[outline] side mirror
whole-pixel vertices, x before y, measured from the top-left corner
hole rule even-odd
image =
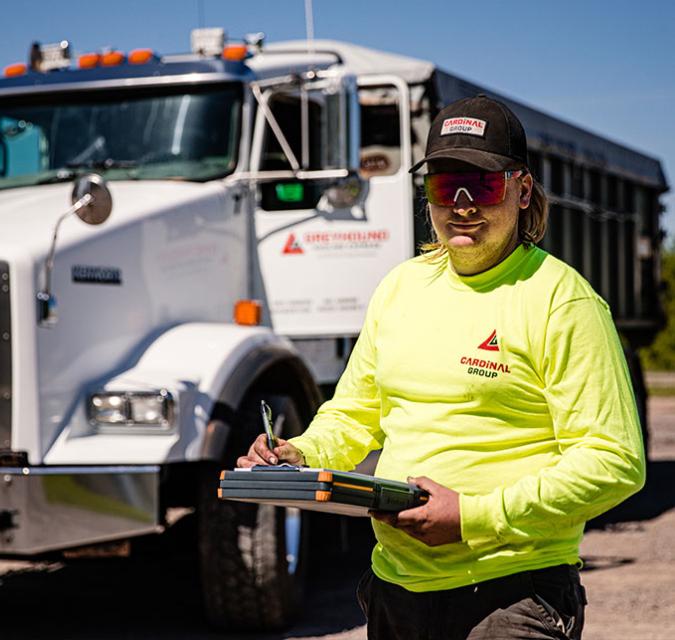
[[[330,142],[327,161],[329,167],[347,170],[350,174],[360,171],[360,108],[358,96],[358,89],[356,77],[352,75],[342,75],[330,80],[324,90],[326,97],[326,122],[324,135]]]
[[[346,209],[362,204],[365,199],[365,192],[367,188],[367,183],[356,174],[351,174],[345,178],[338,179],[328,186],[324,193],[325,202],[333,209]]]
[[[51,275],[53,268],[56,243],[60,226],[64,219],[74,213],[85,223],[93,225],[99,225],[109,218],[112,207],[112,197],[104,179],[100,175],[92,173],[79,177],[74,184],[71,200],[73,204],[58,220],[55,226],[51,246],[44,267],[44,288],[37,293],[38,311],[38,323],[43,326],[52,326],[57,321],[56,306],[56,300],[51,291]]]
[[[73,209],[76,214],[83,222],[93,225],[99,225],[107,220],[112,210],[112,200],[110,192],[103,178],[98,174],[91,173],[80,177],[75,182],[72,194]]]

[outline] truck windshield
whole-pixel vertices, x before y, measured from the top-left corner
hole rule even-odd
[[[241,115],[242,90],[240,84],[142,89],[138,88],[36,95],[0,99],[0,189],[70,180],[79,173],[94,170],[104,173],[108,180],[149,179],[177,179],[204,181],[224,176],[235,170]]]

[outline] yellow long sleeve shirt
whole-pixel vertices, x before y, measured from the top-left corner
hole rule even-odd
[[[418,257],[399,265],[380,283],[370,303],[363,329],[333,399],[323,404],[306,433],[290,441],[302,450],[309,465],[350,471],[373,449],[382,449],[375,475],[397,480],[424,475],[460,493],[462,542],[430,548],[399,530],[373,520],[377,543],[372,555],[373,571],[382,579],[415,591],[448,589],[534,568],[577,562],[584,522],[622,501],[644,484],[644,456],[634,399],[623,354],[608,307],[575,270],[536,247],[519,247],[506,259],[487,272],[467,277],[458,276],[444,261]]]

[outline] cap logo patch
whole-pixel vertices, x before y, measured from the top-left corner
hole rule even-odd
[[[445,119],[441,129],[440,135],[461,134],[476,135],[474,136],[484,137],[485,133],[486,121],[470,117],[465,116],[463,117],[456,117]]]

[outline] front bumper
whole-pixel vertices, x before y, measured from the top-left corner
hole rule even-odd
[[[131,465],[127,466],[15,467],[0,468],[0,554],[15,555],[33,555],[51,551],[116,540],[161,531],[159,516],[159,479],[160,467],[156,465]]]

